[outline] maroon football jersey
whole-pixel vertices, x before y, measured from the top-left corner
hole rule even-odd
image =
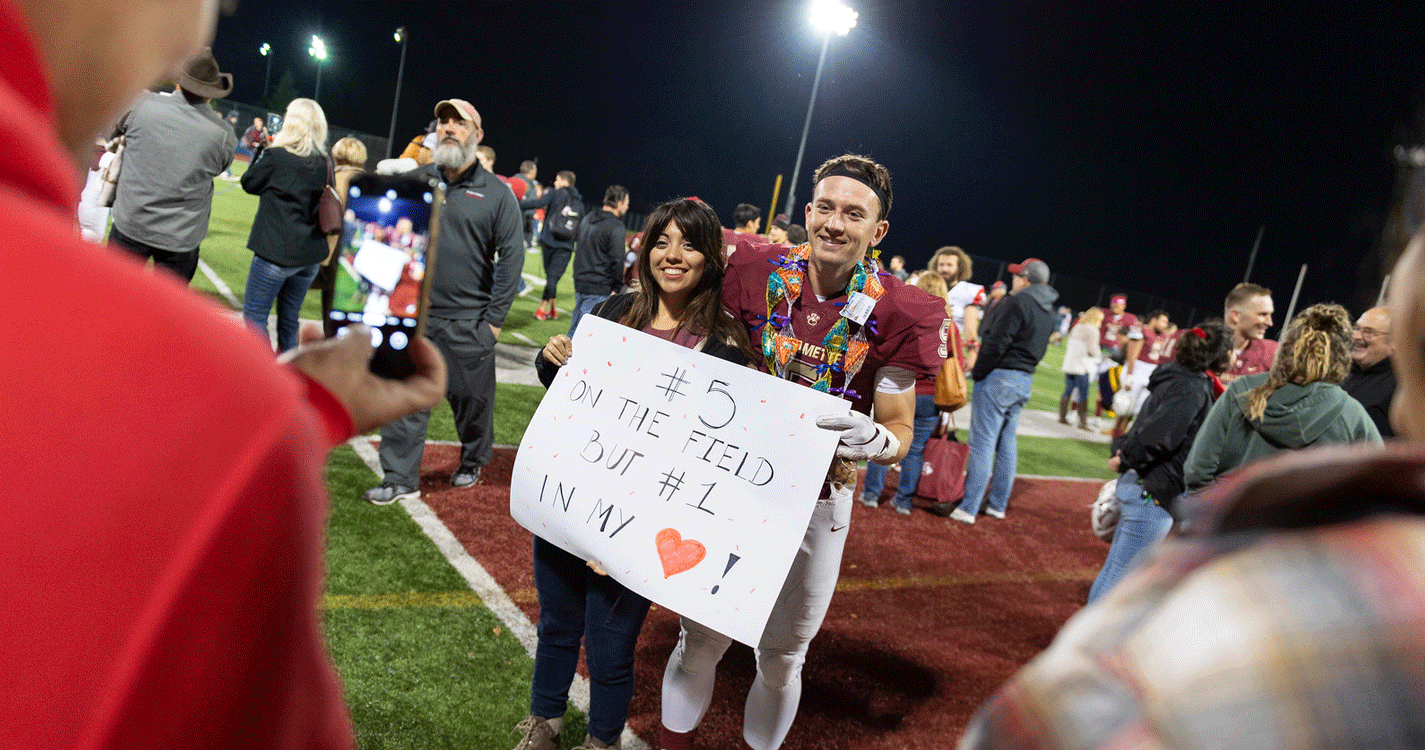
[[[1168,334],[1159,334],[1150,327],[1142,327],[1143,345],[1139,352],[1137,359],[1148,364],[1159,365],[1174,359],[1176,346],[1181,334],[1181,330]]]
[[[905,284],[884,271],[877,276],[886,291],[867,319],[866,338],[870,345],[865,361],[848,386],[854,393],[845,396],[856,410],[869,414],[878,370],[887,365],[895,365],[918,375],[934,376],[947,355],[949,326],[954,325],[946,315],[944,301]],[[723,287],[724,304],[746,324],[755,348],[761,349],[763,325],[767,316],[767,283],[778,259],[787,249],[779,245],[752,245],[744,240],[729,260]],[[825,347],[826,334],[837,321],[848,295],[818,301],[807,279],[803,280],[801,297],[792,301],[792,331],[803,343],[788,367],[788,379],[807,385],[816,380],[819,367],[839,362],[840,354]],[[840,372],[830,382],[833,389],[847,387]],[[852,322],[848,330],[854,335],[861,325]],[[759,357],[758,366],[765,371],[767,362]]]
[[[1138,327],[1139,322],[1135,315],[1127,312],[1115,314],[1110,311],[1105,311],[1105,316],[1101,325],[1101,335],[1100,346],[1105,349],[1119,346],[1118,338],[1120,333],[1126,337],[1131,329]]]
[[[1267,371],[1271,369],[1278,346],[1278,342],[1266,339],[1250,339],[1243,350],[1233,352],[1232,363],[1224,378],[1226,380]]]

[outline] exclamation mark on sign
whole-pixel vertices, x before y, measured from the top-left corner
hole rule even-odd
[[[729,559],[723,574],[724,578],[731,569],[741,558],[735,554],[729,554]],[[721,586],[715,585],[711,590],[711,594],[716,594]]]

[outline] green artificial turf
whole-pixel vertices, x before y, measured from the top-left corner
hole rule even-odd
[[[327,596],[322,614],[329,646],[341,677],[359,744],[364,749],[493,748],[513,745],[518,739],[511,728],[527,714],[532,661],[511,632],[470,593],[467,585],[410,517],[397,506],[374,507],[361,499],[361,493],[373,483],[374,475],[349,446],[333,451],[326,470],[333,504],[329,527]],[[587,725],[571,705],[564,731],[567,747],[582,739]]]

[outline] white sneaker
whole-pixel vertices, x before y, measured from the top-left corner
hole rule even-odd
[[[976,522],[976,518],[964,510],[957,507],[951,513],[949,517],[954,520],[967,524],[972,525]]]
[[[990,508],[986,508],[985,511],[986,515],[998,519],[1005,519],[1005,512],[997,510]]]

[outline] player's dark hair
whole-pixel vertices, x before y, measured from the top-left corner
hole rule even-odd
[[[878,221],[887,218],[892,202],[891,176],[888,169],[868,157],[852,154],[846,154],[829,159],[817,168],[813,176],[813,186],[827,177],[841,174],[863,182],[875,192],[880,200]]]
[[[556,177],[564,179],[568,187],[572,187],[575,185],[576,177],[572,171],[567,170],[563,170],[557,173]]]
[[[760,209],[750,204],[744,203],[740,203],[735,208],[732,215],[733,222],[731,226],[735,229],[743,226],[752,221],[757,221],[760,217]]]
[[[1167,311],[1160,309],[1155,309],[1147,314],[1146,320],[1151,321],[1161,316],[1164,317],[1170,317]]]
[[[794,247],[802,244],[808,242],[808,236],[804,227],[799,224],[791,224],[786,227],[787,238],[788,244]]]
[[[1202,321],[1194,328],[1181,331],[1176,347],[1175,360],[1182,366],[1194,372],[1210,371],[1221,373],[1230,368],[1232,337],[1221,319],[1213,318]]]
[[[636,261],[636,271],[640,286],[629,308],[620,322],[629,327],[641,330],[653,321],[658,311],[658,298],[661,291],[651,266],[651,252],[670,223],[675,224],[695,250],[705,256],[702,275],[690,296],[682,319],[678,321],[677,332],[686,329],[700,336],[711,336],[740,348],[751,363],[761,356],[751,345],[746,330],[740,321],[724,313],[722,298],[722,284],[727,264],[721,225],[716,212],[704,202],[687,199],[678,199],[660,204],[649,214],[642,233],[643,238]]]
[[[603,205],[609,207],[615,207],[629,196],[629,192],[624,186],[618,185],[611,185],[606,190],[603,200]]]

